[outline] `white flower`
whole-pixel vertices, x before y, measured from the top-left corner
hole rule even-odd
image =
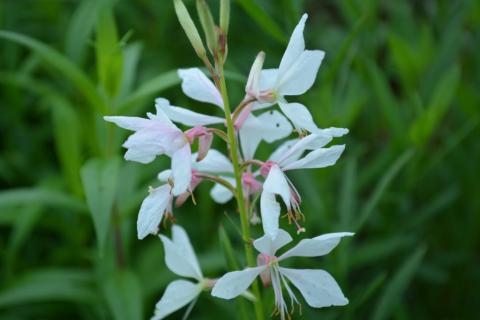
[[[185,192],[189,185],[191,180],[191,144],[195,138],[199,138],[202,157],[206,154],[213,138],[212,133],[208,132],[206,128],[198,126],[183,132],[171,122],[167,115],[162,110],[170,105],[168,100],[160,98],[156,99],[156,115],[148,113],[148,119],[136,117],[116,116],[108,116],[104,117],[105,120],[116,124],[120,127],[130,130],[135,131],[122,146],[128,149],[125,155],[125,159],[143,163],[150,163],[159,155],[165,154],[171,158],[172,175],[174,178],[175,184],[172,191],[175,196]]]
[[[299,290],[309,306],[317,308],[332,306],[342,306],[348,304],[348,300],[343,294],[337,283],[329,273],[323,270],[307,269],[293,269],[280,267],[280,262],[292,256],[303,257],[313,257],[326,255],[338,245],[342,237],[353,236],[353,233],[334,233],[326,234],[310,239],[303,239],[294,247],[278,257],[276,255],[277,250],[292,241],[291,236],[285,231],[280,229],[276,238],[272,239],[268,234],[254,241],[254,246],[260,253],[257,260],[259,266],[242,270],[227,273],[218,280],[212,290],[212,296],[227,299],[235,298],[248,288],[258,275],[262,275],[262,280],[268,280],[272,285],[275,296],[275,308],[283,320],[288,312],[282,289],[284,287],[291,301],[292,307],[294,302],[299,303],[289,284],[290,283]]]
[[[191,302],[193,303],[201,292],[205,289],[211,287],[212,281],[203,277],[198,261],[185,230],[181,226],[174,225],[172,228],[172,240],[162,235],[159,236],[164,245],[165,257],[165,262],[168,268],[177,275],[184,277],[193,278],[196,282],[184,280],[175,280],[168,285],[161,299],[157,302],[154,316],[150,319],[155,320],[162,319]]]
[[[325,54],[322,50],[305,50],[305,44],[303,32],[308,15],[304,14],[293,32],[278,69],[266,69],[262,71],[258,80],[258,68],[263,64],[263,56],[258,56],[252,67],[246,89],[247,95],[254,98],[259,102],[255,104],[254,109],[264,108],[272,105],[278,103],[281,110],[292,122],[298,130],[306,130],[313,133],[327,133],[323,129],[319,129],[314,122],[310,113],[306,107],[298,102],[290,103],[285,100],[284,96],[296,96],[304,94],[314,83],[317,73]],[[349,132],[343,128],[328,128],[328,132],[334,136],[341,136]]]
[[[287,137],[292,132],[292,126],[278,111],[270,111],[262,114],[257,117],[250,113],[239,130],[240,141],[243,155],[245,159],[252,159],[256,149],[262,140],[264,140],[269,143]],[[180,69],[178,72],[182,80],[182,89],[187,96],[198,101],[205,102],[218,106],[223,110],[223,104],[220,93],[211,81],[197,68],[192,68],[188,69]],[[157,103],[157,108],[162,110],[168,117],[172,121],[189,126],[205,126],[225,123],[225,118],[207,115],[179,107]]]
[[[199,177],[199,173],[212,174],[229,182],[235,188],[235,180],[233,177],[233,166],[229,159],[219,151],[211,148],[205,158],[198,162],[193,160],[197,157],[197,153],[192,154],[192,182],[189,189],[189,192],[193,192],[195,188],[203,179]],[[223,204],[229,201],[233,196],[231,191],[220,183],[215,183],[213,188],[210,190],[210,194],[213,200],[218,203]],[[163,182],[166,182],[172,179],[171,174],[171,170],[166,169],[158,174],[158,179]]]
[[[269,160],[264,163],[261,168],[261,172],[266,178],[264,184],[260,202],[262,221],[264,232],[274,238],[279,228],[280,206],[275,197],[276,194],[281,197],[287,208],[289,219],[293,219],[296,224],[299,231],[304,231],[298,224],[296,220],[302,215],[299,207],[301,198],[297,191],[284,172],[289,170],[302,169],[322,168],[333,165],[341,155],[345,147],[344,145],[336,145],[326,148],[323,147],[332,140],[332,136],[326,135],[311,134],[306,137],[298,140],[288,141],[279,147],[272,155]],[[305,151],[310,151],[305,156],[301,157]],[[292,214],[292,209],[295,214]]]
[[[142,202],[137,221],[137,235],[138,239],[142,240],[149,234],[157,234],[158,232],[159,225],[163,217],[166,212],[171,212],[172,203],[173,197],[172,192],[172,188],[168,183],[157,188],[152,188],[150,187],[148,196]]]

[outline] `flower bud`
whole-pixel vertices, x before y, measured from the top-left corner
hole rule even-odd
[[[194,49],[198,56],[203,60],[206,56],[206,52],[204,46],[197,29],[186,8],[182,0],[174,0],[174,5],[177,16],[182,27]]]
[[[260,88],[260,77],[263,65],[265,58],[265,54],[263,51],[259,52],[250,70],[250,71],[245,89],[247,94],[251,96],[256,98],[259,96]]]
[[[220,28],[222,32],[222,34],[226,37],[228,33],[229,24],[230,12],[230,0],[221,0],[220,3]]]
[[[198,14],[207,42],[207,46],[211,53],[214,54],[218,47],[218,37],[215,28],[215,24],[212,15],[208,6],[205,0],[197,0],[196,2]]]

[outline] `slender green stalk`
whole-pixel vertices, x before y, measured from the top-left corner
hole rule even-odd
[[[242,172],[238,157],[238,150],[234,126],[231,113],[223,69],[223,64],[219,62],[218,66],[220,79],[220,89],[224,103],[224,107],[230,151],[234,172],[236,184],[236,189],[235,196],[240,216],[241,224],[242,236],[244,243],[244,247],[247,263],[249,267],[256,267],[249,227],[248,214],[245,203],[242,185]],[[256,299],[254,304],[255,308],[256,319],[259,320],[264,319],[263,308],[257,281],[254,281],[252,287],[253,294],[255,295]]]

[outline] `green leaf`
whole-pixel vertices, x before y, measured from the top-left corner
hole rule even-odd
[[[45,189],[31,188],[22,188],[18,189],[12,189],[0,192],[0,207],[19,206],[31,206],[35,204],[62,208],[79,212],[85,212],[87,208],[83,202],[67,194],[58,191]]]
[[[380,201],[383,195],[394,178],[398,175],[401,170],[408,162],[414,154],[414,150],[407,150],[397,159],[385,173],[380,180],[371,196],[369,198],[366,203],[363,207],[357,222],[357,226],[356,228],[357,232],[362,228],[364,224],[369,218]]]
[[[39,55],[39,57],[63,75],[67,79],[73,83],[79,91],[83,94],[85,98],[93,108],[101,111],[105,111],[105,106],[94,85],[81,69],[70,60],[53,48],[39,41],[28,36],[13,32],[0,30],[0,38],[6,39],[27,47]]]
[[[420,265],[426,250],[425,246],[421,246],[410,256],[398,270],[386,287],[383,293],[380,297],[375,309],[373,319],[376,320],[390,319],[393,312],[401,300],[404,291],[408,288],[409,284],[414,276]]]
[[[82,137],[79,125],[79,116],[71,104],[60,96],[56,95],[54,96],[49,96],[49,101],[52,105],[52,109],[53,126],[55,141],[57,152],[63,171],[66,180],[74,194],[80,196],[82,193],[82,189],[80,177],[82,141]]]
[[[109,96],[112,97],[118,93],[122,79],[123,63],[123,56],[118,37],[113,11],[111,5],[104,5],[104,7],[100,10],[96,26],[96,59],[98,79]]]
[[[60,269],[51,269],[38,271],[25,274],[6,288],[0,292],[0,307],[3,308],[13,306],[21,306],[26,307],[28,304],[36,302],[57,301],[86,302],[94,301],[96,296],[91,275],[89,272],[80,270]]]
[[[252,0],[238,0],[236,1],[245,11],[264,31],[273,37],[273,38],[281,43],[287,43],[287,38],[280,27],[278,25],[271,17],[268,13],[264,11],[261,7]]]
[[[165,90],[176,85],[180,83],[180,79],[178,75],[176,70],[171,70],[173,71],[166,72],[154,78],[149,80],[144,83],[129,96],[125,99],[123,103],[119,106],[118,110],[118,114],[128,114],[144,100],[149,99],[156,95],[161,91]]]
[[[100,254],[103,254],[110,224],[110,220],[115,198],[115,192],[117,188],[117,178],[120,167],[120,160],[117,158],[111,158],[106,160],[100,159],[91,159],[82,168],[81,173],[84,190],[88,206],[90,210],[95,228]]]
[[[104,284],[104,293],[109,307],[114,319],[117,320],[139,320],[144,319],[142,307],[142,291],[138,279],[134,273],[126,270],[120,270],[110,273]]]
[[[446,71],[445,73],[438,83],[434,90],[428,106],[423,114],[419,116],[411,126],[410,131],[411,138],[416,145],[421,146],[425,145],[428,141],[451,104],[456,92],[460,77],[460,68],[456,65]]]
[[[65,51],[67,56],[78,63],[82,61],[91,35],[93,32],[98,13],[98,10],[102,7],[99,5],[102,1],[90,0],[82,0],[78,5],[70,20],[68,28],[66,32],[65,41]]]

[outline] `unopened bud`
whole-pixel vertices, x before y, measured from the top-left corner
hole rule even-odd
[[[220,28],[222,32],[222,34],[226,37],[228,33],[230,14],[230,0],[221,0],[220,3]]]
[[[197,9],[200,21],[207,41],[207,45],[211,53],[214,54],[218,47],[217,34],[215,28],[215,24],[212,15],[208,6],[205,0],[197,0],[196,5],[197,3]]]
[[[204,46],[197,29],[186,8],[182,0],[174,0],[174,5],[177,16],[182,27],[194,49],[198,56],[203,60],[206,56],[206,52]]]
[[[265,54],[263,51],[259,52],[250,70],[245,90],[246,90],[247,94],[248,94],[256,98],[258,97],[260,90],[260,78],[263,65],[265,58]]]

